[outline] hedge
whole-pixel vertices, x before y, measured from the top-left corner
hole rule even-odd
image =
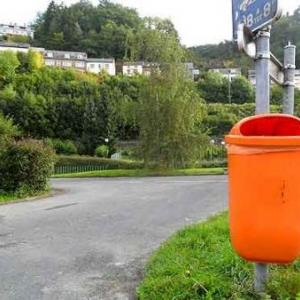
[[[143,162],[129,161],[119,160],[115,160],[103,158],[90,157],[82,156],[58,156],[57,159],[56,166],[101,166],[105,167],[106,170],[121,169],[142,169],[143,167]]]

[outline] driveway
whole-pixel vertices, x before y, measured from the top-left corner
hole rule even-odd
[[[52,187],[64,190],[56,196],[36,201],[0,206],[0,300],[76,300],[127,300],[136,299],[135,289],[141,280],[144,266],[151,253],[166,239],[182,227],[205,219],[209,216],[227,208],[227,176],[198,176],[193,177],[160,177],[129,179],[84,179],[52,180]]]

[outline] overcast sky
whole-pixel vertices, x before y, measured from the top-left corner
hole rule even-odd
[[[136,8],[141,16],[157,16],[171,19],[179,33],[182,43],[188,46],[200,45],[210,43],[217,43],[226,39],[231,39],[232,34],[231,13],[231,0],[138,0],[112,0],[126,6]],[[38,12],[44,12],[49,4],[50,0],[0,0],[0,23],[29,23],[34,20]],[[293,12],[300,4],[300,0],[281,0],[285,11]],[[63,0],[66,5],[78,2],[77,0]],[[91,2],[96,5],[99,0],[92,0]],[[63,2],[61,0],[56,0],[57,3]]]

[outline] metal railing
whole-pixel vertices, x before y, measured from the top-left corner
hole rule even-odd
[[[55,166],[54,169],[54,174],[57,175],[61,174],[80,173],[95,171],[99,171],[106,170],[108,169],[108,166],[98,165],[81,165],[75,166],[71,165],[73,166]]]

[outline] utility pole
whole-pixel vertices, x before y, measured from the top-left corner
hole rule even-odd
[[[296,46],[293,45],[289,42],[287,46],[284,49],[284,73],[283,94],[283,113],[293,115],[294,113],[294,105],[295,85],[294,80],[296,65],[295,67],[296,55]]]
[[[256,71],[256,114],[264,114],[270,112],[270,72],[269,74],[270,66],[270,35],[271,25],[259,31],[256,37],[256,65],[255,63]],[[255,276],[254,287],[256,292],[261,293],[265,291],[265,284],[268,280],[268,266],[265,264],[255,263],[254,268],[254,278]]]

